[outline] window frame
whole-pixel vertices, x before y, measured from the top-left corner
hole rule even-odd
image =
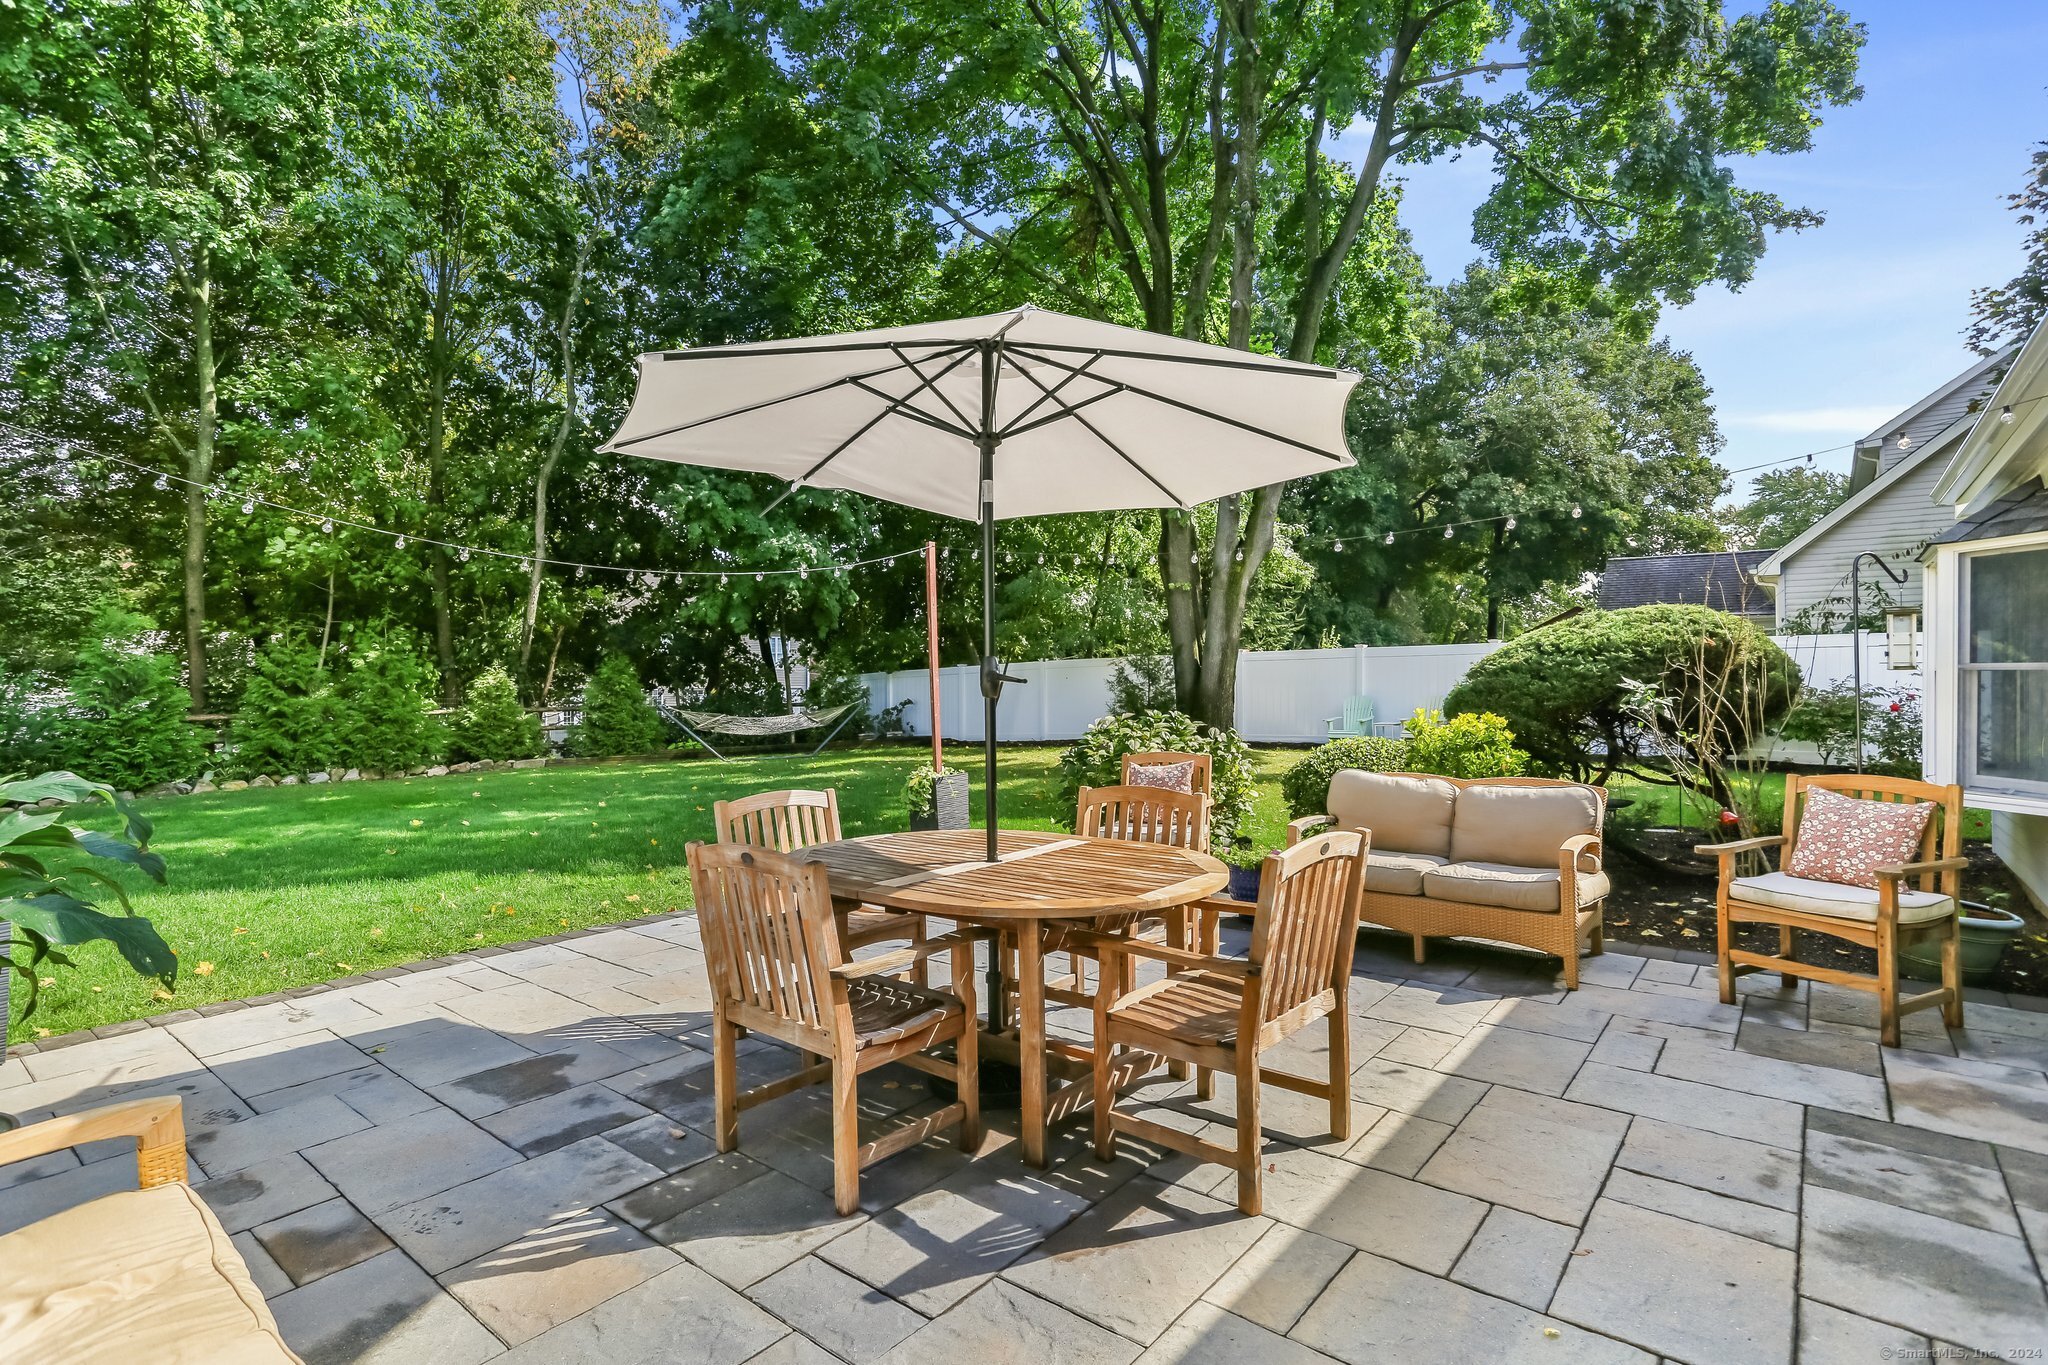
[[[1958,553],[1956,657],[1958,742],[1957,755],[1961,785],[1970,789],[2024,796],[2048,797],[2048,778],[2034,779],[1981,773],[1978,768],[1978,714],[1981,697],[1976,675],[1998,672],[2048,672],[2048,659],[2008,663],[1973,663],[1969,658],[1973,636],[1972,609],[1972,583],[1976,561],[1996,556],[2033,553],[2048,559],[2048,543],[2034,543]]]

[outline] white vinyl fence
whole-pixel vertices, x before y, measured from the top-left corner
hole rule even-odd
[[[1327,738],[1327,723],[1355,696],[1370,699],[1380,732],[1399,734],[1399,724],[1419,708],[1435,708],[1475,662],[1500,646],[1496,643],[1243,652],[1240,656],[1235,726],[1248,741],[1268,743],[1316,743]],[[1005,690],[998,723],[1002,739],[1022,742],[1072,740],[1109,711],[1112,658],[1009,663],[1008,671],[1029,681]],[[949,740],[978,741],[982,738],[983,709],[975,666],[962,665],[940,669],[942,733]],[[1820,687],[1851,676],[1853,638],[1847,635],[1773,637],[1799,666],[1808,686]],[[920,669],[862,675],[874,712],[908,700],[904,720],[913,733],[930,734],[929,675]],[[1864,634],[1865,686],[1918,689],[1919,673],[1891,671],[1882,634]],[[1809,762],[1819,757],[1808,746],[1780,744],[1771,755],[1783,761]]]

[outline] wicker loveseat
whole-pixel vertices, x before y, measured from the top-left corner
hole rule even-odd
[[[1577,989],[1579,944],[1588,941],[1591,955],[1603,952],[1602,904],[1610,885],[1600,861],[1605,792],[1590,785],[1536,778],[1456,779],[1432,775],[1341,770],[1331,780],[1327,815],[1303,817],[1289,825],[1290,844],[1323,823],[1371,833],[1361,920],[1411,935],[1419,964],[1429,937],[1464,936],[1511,943],[1558,955],[1563,961],[1566,988]]]

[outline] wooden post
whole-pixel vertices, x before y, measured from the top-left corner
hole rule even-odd
[[[941,727],[939,657],[938,645],[939,627],[937,600],[937,550],[934,542],[928,541],[924,548],[927,601],[928,649],[928,677],[930,686],[932,759],[934,772],[943,770]]]

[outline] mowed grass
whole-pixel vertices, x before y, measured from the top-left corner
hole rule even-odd
[[[180,973],[171,991],[130,973],[108,944],[75,948],[76,970],[45,967],[41,1007],[27,1022],[9,1021],[10,1042],[297,987],[398,964],[686,907],[691,903],[683,850],[689,840],[710,838],[712,802],[761,790],[799,786],[836,787],[848,836],[906,829],[902,790],[908,771],[930,757],[923,745],[852,747],[823,755],[607,764],[208,794],[142,803],[157,828],[152,845],[169,864],[168,886],[126,877],[137,912],[149,917],[180,956]],[[1007,747],[1002,754],[1000,817],[1006,828],[1062,829],[1072,817],[1058,805],[1058,747]],[[1256,754],[1260,784],[1255,836],[1271,848],[1282,840],[1286,818],[1277,779],[1300,751],[1268,750]],[[957,745],[948,758],[972,773],[976,821],[981,810],[979,750]]]

